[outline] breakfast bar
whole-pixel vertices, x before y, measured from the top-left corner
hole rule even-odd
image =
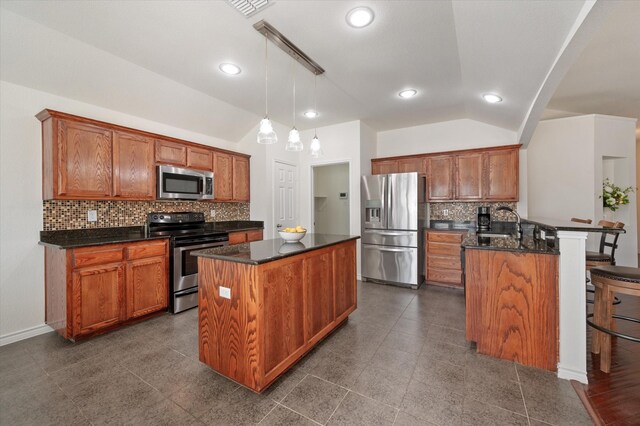
[[[356,266],[356,236],[320,234],[307,234],[301,241],[288,243],[280,238],[201,250],[191,253],[198,258],[199,282],[199,359],[221,374],[257,392],[261,392],[332,331],[342,324],[357,307]]]

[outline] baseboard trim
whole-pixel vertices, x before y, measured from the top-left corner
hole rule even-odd
[[[50,332],[54,330],[49,326],[45,324],[37,326],[14,332],[10,333],[0,336],[0,346],[3,346],[26,339]]]
[[[558,366],[557,377],[563,379],[570,380],[574,380],[584,384],[588,384],[587,376],[586,371],[578,371],[576,370]]]

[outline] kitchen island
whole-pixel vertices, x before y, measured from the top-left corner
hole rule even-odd
[[[223,375],[257,392],[261,392],[332,331],[342,324],[357,305],[356,280],[356,236],[317,234],[308,234],[299,243],[286,243],[280,238],[196,251],[191,254],[198,257],[199,285],[199,356],[201,361]]]

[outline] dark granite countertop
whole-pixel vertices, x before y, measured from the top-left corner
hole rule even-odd
[[[438,220],[431,220],[428,226],[424,227],[425,230],[450,231],[469,231],[476,232],[476,221],[460,221]],[[504,233],[515,232],[515,222],[499,221],[495,221],[491,223],[491,229],[483,232],[488,233]]]
[[[151,235],[145,236],[143,226],[134,226],[130,227],[118,227],[52,231],[41,231],[39,244],[64,249],[110,244],[125,243],[168,238],[166,235],[158,236]],[[212,232],[230,232],[254,229],[263,229],[263,222],[259,221],[226,221],[222,222],[209,222],[205,224],[205,230]]]
[[[607,228],[593,224],[589,224],[574,222],[567,220],[562,220],[543,218],[535,218],[522,218],[522,222],[523,224],[527,223],[538,226],[542,228],[558,231],[599,232],[610,232],[625,233],[625,229],[613,228]]]
[[[191,255],[196,256],[222,260],[238,263],[257,265],[292,256],[324,247],[351,240],[359,239],[359,236],[345,235],[321,234],[307,234],[299,243],[286,243],[280,238],[233,245],[200,250],[192,252]]]
[[[527,253],[559,255],[559,250],[548,246],[544,240],[538,240],[526,235],[521,239],[510,237],[479,237],[473,233],[469,233],[461,244],[464,249],[478,249],[500,251],[506,251]]]

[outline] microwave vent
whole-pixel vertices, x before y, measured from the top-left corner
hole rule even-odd
[[[227,0],[229,4],[237,10],[247,18],[255,14],[269,5],[269,0]]]

